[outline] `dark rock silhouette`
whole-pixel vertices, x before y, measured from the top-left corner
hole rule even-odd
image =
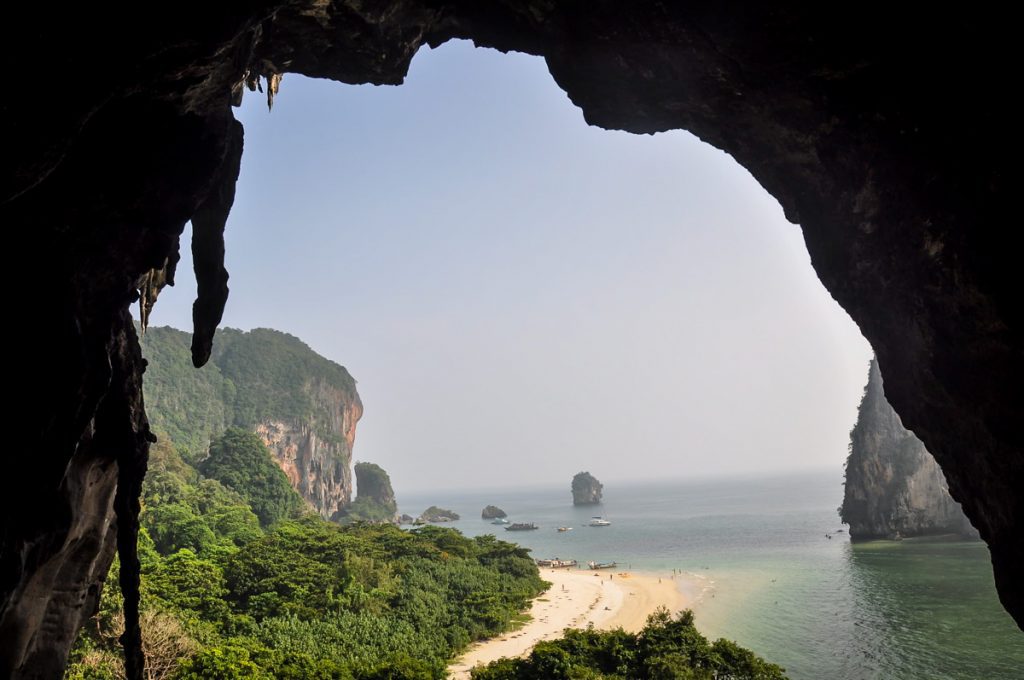
[[[586,505],[593,505],[600,504],[602,500],[603,485],[594,477],[588,472],[581,472],[576,474],[573,478],[571,487],[573,500],[573,504],[577,506]]]
[[[490,519],[503,518],[507,517],[507,513],[499,507],[492,505],[488,505],[483,510],[481,514],[482,519]]]

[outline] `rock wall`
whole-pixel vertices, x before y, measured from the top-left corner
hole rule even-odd
[[[851,433],[850,453],[846,465],[844,500],[840,510],[841,520],[849,525],[852,539],[892,538],[951,533],[977,537],[977,533],[956,501],[950,496],[945,476],[922,442],[911,432],[904,428],[899,417],[885,398],[881,374],[876,360],[871,361],[869,378],[859,410],[857,422]]]
[[[354,423],[358,418],[353,405],[339,404],[335,406],[352,422],[351,436],[337,443],[322,440],[308,423],[267,419],[257,424],[254,429],[270,450],[276,463],[285,473],[294,489],[323,517],[329,519],[352,501],[352,476],[350,472],[354,439]]]
[[[254,429],[271,451],[275,461],[283,470],[294,488],[324,519],[330,519],[351,502],[353,489],[351,469],[356,427],[363,411],[361,402],[348,391],[339,389],[319,380],[313,380],[304,388],[317,405],[316,411],[326,417],[326,423],[315,417],[312,422],[265,419],[255,425]]]
[[[246,87],[291,72],[349,83],[399,84],[418,48],[464,37],[479,45],[540,55],[589,124],[641,133],[683,128],[735,157],[779,201],[789,218],[801,225],[813,266],[827,289],[858,324],[885,368],[887,398],[937,459],[956,498],[990,547],[999,598],[1021,625],[1024,620],[1024,428],[1024,308],[1018,300],[1016,138],[1019,122],[1005,92],[1017,79],[1016,30],[1012,7],[879,5],[831,6],[802,3],[557,3],[528,0],[482,3],[457,0],[395,0],[387,2],[261,0],[247,4],[184,2],[157,6],[127,29],[121,5],[18,3],[6,18],[13,30],[0,45],[10,102],[0,109],[7,144],[0,160],[0,219],[16,242],[11,251],[28,272],[11,285],[16,362],[10,390],[18,397],[20,433],[0,494],[4,504],[0,528],[0,646],[0,677],[57,677],[33,670],[25,649],[61,663],[80,619],[71,615],[48,627],[30,584],[84,602],[98,582],[81,574],[103,572],[112,552],[109,518],[89,515],[81,489],[92,466],[73,459],[94,454],[97,465],[119,465],[122,486],[145,470],[146,444],[110,433],[119,444],[98,451],[86,444],[100,434],[146,423],[138,384],[145,366],[120,360],[136,341],[126,309],[142,295],[147,305],[174,280],[181,235],[189,219],[197,227],[192,245],[198,289],[192,362],[203,366],[228,293],[223,232],[242,154],[242,130],[229,108]],[[95,537],[94,550],[77,550],[65,540],[73,527]],[[89,499],[112,494],[115,480],[104,477],[91,486]],[[109,379],[117,365],[132,371],[125,381]],[[100,418],[101,406],[122,411]]]

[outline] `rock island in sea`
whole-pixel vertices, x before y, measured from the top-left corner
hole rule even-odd
[[[453,511],[435,506],[430,506],[419,517],[419,522],[440,523],[460,520],[460,515]]]
[[[851,538],[864,540],[884,538],[895,538],[942,534],[956,534],[976,538],[978,534],[950,494],[945,477],[932,456],[914,433],[904,428],[901,420],[886,399],[877,360],[872,360],[867,384],[859,409],[857,422],[851,432],[850,453],[846,464],[844,501],[839,510],[842,521],[849,525]]]
[[[593,476],[588,472],[584,471],[576,474],[573,478],[572,483],[572,490],[573,502],[574,506],[595,505],[600,504],[602,500],[603,485]]]
[[[487,505],[483,510],[481,515],[482,519],[494,519],[507,517],[507,513],[499,507],[492,505]]]

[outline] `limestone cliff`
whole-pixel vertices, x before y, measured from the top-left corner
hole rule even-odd
[[[333,403],[340,429],[329,431],[343,433],[341,439],[325,439],[318,435],[316,428],[307,422],[266,419],[256,424],[254,429],[270,450],[276,463],[285,473],[294,489],[325,518],[329,518],[350,503],[352,496],[352,477],[350,469],[356,422],[360,413],[354,405],[339,398]]]
[[[577,506],[584,505],[595,505],[601,503],[602,497],[603,485],[594,477],[588,472],[580,472],[573,477],[572,486],[573,504]]]
[[[844,500],[840,510],[842,521],[850,525],[850,534],[853,539],[889,538],[951,533],[978,536],[955,500],[950,496],[945,476],[922,442],[911,432],[904,428],[899,417],[886,400],[877,361],[873,360],[870,365],[868,381],[860,407],[857,422],[851,433],[850,453],[847,462]]]
[[[171,328],[150,328],[143,339],[143,350],[150,363],[146,386],[150,417],[156,429],[166,432],[187,456],[197,461],[205,456],[211,440],[232,425],[253,431],[261,437],[295,489],[322,517],[331,518],[351,502],[353,486],[351,463],[357,422],[363,413],[354,380],[343,367],[320,356],[294,336],[268,329],[257,329],[247,332],[222,328],[209,364],[198,371],[191,367],[189,348],[191,335]]]
[[[396,499],[388,473],[378,465],[366,462],[360,462],[355,465],[357,492],[356,500],[335,514],[334,519],[340,521],[362,521],[395,523],[399,522]]]

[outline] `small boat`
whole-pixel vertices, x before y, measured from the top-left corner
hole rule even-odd
[[[595,516],[589,521],[589,526],[595,527],[610,526],[611,522],[599,516]]]
[[[572,530],[574,528],[570,527],[566,527],[562,526],[564,527],[558,527],[557,530],[559,532],[567,532]]]
[[[589,561],[588,564],[588,568],[592,570],[608,569],[617,567],[617,562],[609,562],[601,563],[593,561]]]
[[[577,560],[562,560],[556,557],[552,559],[537,559],[536,562],[537,566],[556,569],[563,568],[570,568],[578,566]]]
[[[529,522],[531,523],[514,523],[510,525],[504,527],[506,531],[522,531],[535,530],[539,528],[535,523]]]
[[[493,525],[502,525],[509,524],[509,520],[508,520],[504,518],[496,518],[490,523]]]

